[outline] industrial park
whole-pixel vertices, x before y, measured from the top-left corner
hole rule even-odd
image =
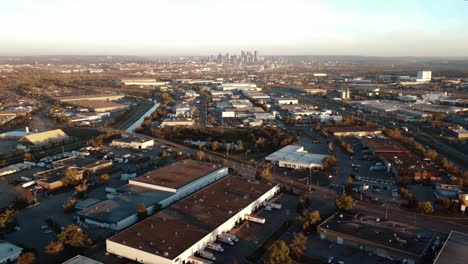
[[[258,1],[244,2],[146,1],[136,4],[129,1],[64,3],[46,0],[41,3],[6,3],[4,15],[21,22],[0,30],[0,228],[0,263],[33,264],[139,264],[342,264],[375,263],[390,264],[464,264],[468,256],[468,65],[464,33],[467,4],[420,3],[376,3],[329,1]],[[426,28],[439,32],[437,37]],[[438,21],[450,15],[450,21]]]

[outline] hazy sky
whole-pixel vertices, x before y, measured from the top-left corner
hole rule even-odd
[[[468,1],[463,0],[267,0],[35,0],[0,0],[0,55],[95,54],[148,55],[207,55],[222,52],[237,53],[241,50],[258,50],[263,54],[364,55],[403,56],[468,56]]]

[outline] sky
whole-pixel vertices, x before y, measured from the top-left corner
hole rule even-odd
[[[265,55],[352,55],[375,56],[468,56],[468,0],[246,0],[0,0],[0,55],[144,55],[153,56],[214,55],[220,52],[234,54],[244,50],[258,50]]]

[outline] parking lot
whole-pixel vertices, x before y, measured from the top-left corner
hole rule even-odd
[[[232,246],[221,242],[215,242],[224,248],[224,252],[222,253],[207,249],[205,250],[214,254],[216,258],[216,263],[231,263],[234,259],[238,261],[238,263],[248,263],[245,258],[246,257],[254,252],[256,248],[261,246],[269,237],[272,234],[287,220],[296,218],[297,216],[295,209],[297,202],[297,198],[294,196],[282,194],[275,202],[280,203],[283,207],[280,209],[271,209],[271,212],[263,209],[254,215],[267,219],[266,220],[265,224],[261,224],[245,221],[238,227],[231,230],[230,233],[235,235],[240,240]]]

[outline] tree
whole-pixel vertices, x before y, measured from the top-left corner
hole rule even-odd
[[[35,252],[23,252],[18,258],[16,262],[16,264],[32,264],[36,263],[36,257],[34,253]]]
[[[448,209],[450,207],[451,201],[449,198],[445,197],[441,197],[438,201],[438,202],[444,209]]]
[[[68,168],[65,172],[64,177],[62,177],[61,181],[65,187],[66,186],[67,186],[76,184],[78,176],[78,169],[73,167],[72,168]]]
[[[289,248],[283,240],[279,240],[278,242],[277,240],[269,250],[269,256],[268,263],[271,264],[289,264],[291,263],[291,259],[289,255],[290,254],[290,250]]]
[[[329,157],[325,157],[322,162],[322,167],[324,171],[332,173],[337,173],[339,169],[339,166],[337,160],[335,156],[331,156]]]
[[[438,155],[437,151],[436,151],[432,149],[427,149],[424,153],[424,155],[425,157],[430,159],[432,161],[436,161],[438,157]]]
[[[242,140],[240,139],[238,139],[237,142],[237,150],[241,152],[244,151],[244,145]]]
[[[303,231],[310,232],[311,228],[316,226],[316,225],[321,219],[320,212],[317,210],[307,213],[304,213],[298,217],[299,222],[302,223],[302,227]]]
[[[15,217],[17,212],[15,210],[11,209],[7,209],[1,213],[0,216],[0,230],[5,228],[12,222],[13,222],[14,217]]]
[[[196,159],[200,161],[204,160],[205,158],[205,153],[203,151],[199,150],[200,151],[197,151],[196,155]]]
[[[421,208],[424,213],[429,214],[433,212],[434,211],[433,208],[432,203],[430,201],[426,201],[421,204]]]
[[[137,213],[138,219],[141,220],[147,217],[148,215],[147,209],[145,205],[143,203],[139,203],[141,204],[138,204],[136,209]]]
[[[353,176],[348,176],[346,181],[345,188],[346,193],[350,193],[351,192],[354,181],[352,177]]]
[[[218,141],[214,141],[211,146],[211,148],[213,151],[217,151],[219,148],[219,142]]]
[[[21,187],[22,186],[19,186],[15,187],[15,192],[16,196],[15,199],[15,203],[17,207],[22,208],[27,206],[33,203],[35,200],[34,196],[32,192],[26,189]]]
[[[338,209],[341,210],[349,211],[350,210],[353,208],[353,198],[349,195],[344,194],[336,198],[335,202]]]
[[[99,176],[99,180],[102,182],[106,182],[108,181],[110,177],[109,174],[102,174]]]
[[[330,141],[328,144],[328,149],[330,153],[333,153],[334,149],[333,148],[333,141]]]
[[[60,253],[64,248],[64,244],[58,241],[52,240],[54,241],[50,241],[45,247],[45,249],[44,249],[46,254],[53,255]]]
[[[77,204],[77,199],[73,197],[71,197],[66,203],[62,205],[63,208],[65,213],[67,213],[72,212],[75,208],[76,202]]]
[[[314,131],[316,132],[320,131],[321,127],[319,122],[317,122],[316,124],[315,122]]]
[[[74,248],[78,248],[85,245],[85,243],[92,244],[92,242],[88,237],[82,230],[82,229],[77,226],[73,224],[71,224],[66,227],[62,232],[58,234],[58,241],[64,245],[64,246],[68,246]]]
[[[266,162],[262,164],[264,165],[263,166],[262,169],[260,173],[260,178],[266,180],[271,180],[272,178],[270,167],[270,164]]]
[[[290,245],[290,249],[292,256],[296,258],[296,259],[302,257],[306,248],[307,237],[302,233],[300,232],[298,233],[294,233]]]

